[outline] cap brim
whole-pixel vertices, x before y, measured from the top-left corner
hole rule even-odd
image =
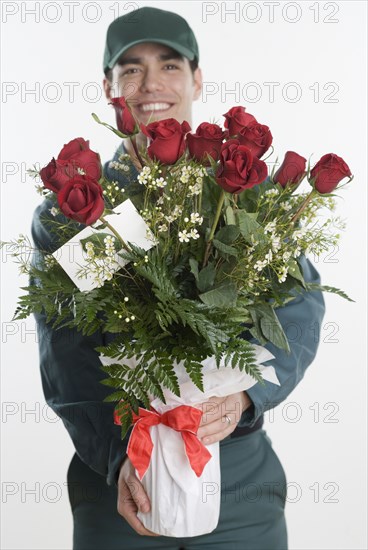
[[[182,55],[186,57],[191,61],[195,58],[195,54],[190,50],[181,45],[168,40],[163,40],[155,38],[143,38],[145,39],[136,40],[125,46],[112,58],[109,64],[105,69],[105,72],[113,67],[121,56],[129,49],[137,44],[150,42],[162,44],[167,46],[173,49]]]

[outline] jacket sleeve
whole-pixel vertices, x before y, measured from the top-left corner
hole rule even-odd
[[[120,464],[125,456],[129,433],[123,441],[120,436],[120,428],[113,423],[114,403],[104,403],[103,399],[110,393],[110,389],[99,382],[106,376],[100,368],[101,364],[95,347],[107,344],[108,335],[98,331],[91,336],[85,336],[75,329],[64,328],[54,329],[46,322],[44,314],[36,314],[39,348],[40,366],[43,390],[46,402],[62,420],[72,440],[78,455],[89,467],[106,478],[107,485],[116,484]],[[36,250],[33,261],[42,266],[43,251],[51,252],[57,249],[60,245],[47,229],[47,221],[49,217],[50,201],[46,200],[35,211],[32,226],[32,235]],[[32,279],[30,284],[37,284]]]
[[[325,312],[325,302],[321,291],[308,292],[304,291],[284,307],[275,309],[276,314],[287,336],[291,352],[289,354],[270,343],[264,346],[276,357],[263,364],[274,366],[280,386],[271,383],[267,381],[263,384],[257,383],[246,392],[252,401],[252,405],[244,412],[238,425],[242,427],[252,427],[264,412],[275,407],[287,398],[288,396],[302,379],[308,366],[312,363],[316,355],[319,344],[319,336],[322,322]],[[317,271],[306,257],[302,255],[300,262],[305,281],[320,284],[320,277]],[[259,345],[256,339],[249,340]]]

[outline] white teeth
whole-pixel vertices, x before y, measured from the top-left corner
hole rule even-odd
[[[140,109],[145,112],[149,111],[164,110],[170,108],[170,104],[166,103],[154,103],[150,104],[145,104],[140,106]]]

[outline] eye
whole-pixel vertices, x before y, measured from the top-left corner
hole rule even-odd
[[[138,68],[134,67],[127,69],[122,73],[122,76],[124,76],[128,74],[136,74],[136,73],[138,70]]]
[[[175,69],[173,70],[178,69],[178,66],[174,64],[167,64],[166,63],[165,68],[170,68],[170,70]]]

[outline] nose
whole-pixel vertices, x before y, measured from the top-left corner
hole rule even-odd
[[[145,93],[153,93],[158,91],[162,91],[163,87],[162,77],[160,71],[154,68],[147,68],[143,76],[141,84],[141,91]]]

